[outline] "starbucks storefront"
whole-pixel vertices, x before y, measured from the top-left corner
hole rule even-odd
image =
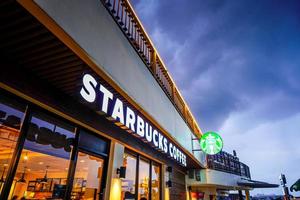
[[[142,108],[114,81],[99,67],[62,31],[63,37],[50,31],[49,27],[55,26],[56,30],[61,29],[36,7],[31,7],[33,11],[39,12],[42,19],[47,18],[47,23],[42,23],[26,9],[14,0],[0,5],[1,30],[0,35],[0,190],[0,199],[79,199],[137,199],[157,200],[168,199],[186,199],[186,190],[185,177],[188,169],[201,167],[198,160],[187,150],[150,115]],[[169,117],[167,113],[163,113],[165,118]]]

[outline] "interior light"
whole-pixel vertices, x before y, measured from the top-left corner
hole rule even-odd
[[[48,180],[47,175],[49,166],[46,166],[45,175],[43,179],[41,179],[41,183],[42,183],[46,184]]]
[[[24,154],[24,160],[28,160],[28,157],[27,152],[25,156]]]
[[[80,160],[81,163],[84,163],[86,161],[84,160]]]
[[[16,181],[19,183],[26,183],[25,176],[25,172],[27,168],[28,167],[24,167],[24,170],[22,174],[20,179]]]
[[[41,165],[45,163],[42,162],[37,163]]]
[[[117,199],[121,199],[121,192],[122,194],[121,190],[122,192],[121,180],[117,178],[113,178],[112,180],[111,193],[110,191],[111,195],[110,199],[114,200]]]

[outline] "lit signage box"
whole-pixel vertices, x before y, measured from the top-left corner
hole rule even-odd
[[[143,118],[132,109],[126,105],[117,97],[114,94],[101,84],[97,82],[95,78],[89,74],[85,74],[83,77],[83,85],[80,91],[81,96],[89,103],[96,103],[99,107],[100,111],[104,113],[115,120],[123,126],[125,126],[135,134],[139,138],[144,141],[150,144],[160,151],[168,155],[184,166],[186,166],[186,155],[180,150],[162,134],[153,126],[145,119]]]

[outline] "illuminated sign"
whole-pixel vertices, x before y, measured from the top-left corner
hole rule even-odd
[[[223,141],[221,137],[217,133],[213,132],[208,132],[204,134],[203,134],[200,140],[200,146],[203,152],[210,155],[214,155],[218,153],[222,150],[223,146]]]
[[[120,126],[124,126],[132,132],[137,137],[153,146],[160,151],[166,154],[184,166],[186,166],[186,155],[180,150],[162,134],[148,121],[141,115],[137,113],[120,99],[114,94],[101,84],[97,82],[95,78],[89,74],[85,74],[83,77],[83,85],[80,91],[81,96],[89,103],[96,103],[99,108],[100,112],[104,113],[115,120]]]

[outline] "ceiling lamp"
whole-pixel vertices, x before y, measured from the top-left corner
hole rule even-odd
[[[49,166],[46,166],[46,169],[44,178],[41,179],[41,183],[46,184],[47,182],[47,178],[48,180],[47,175]]]
[[[24,177],[25,176],[25,172],[27,167],[24,167],[24,170],[21,177],[17,182],[20,183],[26,183],[26,181]]]

